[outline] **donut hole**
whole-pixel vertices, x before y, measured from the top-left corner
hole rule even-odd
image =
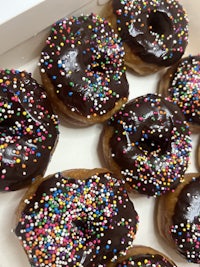
[[[7,119],[3,121],[0,124],[0,130],[3,135],[3,133],[7,135],[12,136],[16,135],[16,132],[20,132],[19,131],[16,127],[14,121],[11,119]]]
[[[90,64],[91,68],[90,66],[90,70],[94,72],[95,73],[104,73],[108,70],[113,69],[114,67],[113,65],[109,63],[107,57],[102,56],[97,60],[96,60]]]
[[[166,152],[169,148],[169,143],[166,139],[166,137],[162,137],[158,138],[158,136],[144,134],[141,139],[139,143],[139,147],[144,151],[150,153],[156,152],[159,155],[166,153]]]
[[[157,12],[151,12],[150,14],[147,22],[149,30],[152,32],[156,33],[160,35],[164,34],[171,31],[171,21],[167,14],[163,12],[155,11]]]
[[[93,65],[91,69],[94,73],[100,73],[105,72],[105,70],[102,65],[101,67],[101,64],[96,64],[98,65]]]

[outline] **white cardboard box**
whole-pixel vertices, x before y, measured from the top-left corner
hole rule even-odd
[[[72,14],[78,15],[82,13],[98,12],[101,8],[101,6],[107,0],[44,0],[40,1],[32,2],[31,7],[22,9],[15,14],[14,17],[7,17],[0,25],[0,34],[1,38],[0,51],[0,68],[15,68],[24,69],[33,73],[33,75],[39,82],[40,79],[37,65],[41,49],[44,45],[45,38],[48,34],[50,25],[55,21],[65,16]],[[57,147],[46,173],[48,174],[66,169],[77,168],[86,168],[101,167],[101,162],[97,153],[99,137],[102,129],[102,125],[96,125],[86,128],[76,129],[60,125],[60,139]],[[4,193],[0,193],[0,267],[28,267],[29,263],[23,250],[12,230],[15,226],[15,211],[18,204],[25,191],[25,189],[14,192]],[[149,198],[145,196],[132,197],[140,218],[139,228],[136,237],[135,244],[139,244],[151,246],[163,252],[170,257],[176,262],[178,267],[196,267],[200,264],[189,264],[167,245],[163,241],[158,235],[154,220],[154,212],[155,199]],[[195,54],[199,53],[200,36],[200,25],[199,18],[200,2],[197,0],[183,0],[181,1],[188,13],[190,21],[190,42],[186,54]],[[135,76],[131,73],[127,73],[128,78],[130,85],[130,99],[150,92],[155,92],[159,74],[150,75],[144,78]],[[191,163],[187,172],[196,171],[194,162],[195,154],[195,145],[197,141],[198,135],[193,135],[193,151],[191,157]],[[10,0],[15,5],[20,3],[18,1]],[[68,156],[70,151],[70,157]]]

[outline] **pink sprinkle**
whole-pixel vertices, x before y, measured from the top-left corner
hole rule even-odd
[[[138,117],[139,122],[140,121],[143,121],[143,117]]]

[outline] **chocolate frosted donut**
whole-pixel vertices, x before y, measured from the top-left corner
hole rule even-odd
[[[200,174],[196,174],[186,174],[184,183],[179,185],[174,191],[161,197],[158,202],[158,209],[157,214],[159,231],[162,237],[179,252],[182,256],[186,258],[188,262],[191,262],[200,264]]]
[[[103,132],[103,150],[106,161],[110,168],[121,174],[132,189],[151,196],[158,196],[174,188],[180,183],[188,165],[189,157],[191,149],[191,141],[189,129],[183,115],[176,105],[161,97],[155,94],[147,94],[147,95],[139,97],[130,101],[117,113],[110,119]]]
[[[174,102],[179,106],[183,113],[187,121],[189,122],[191,130],[198,132],[200,131],[200,55],[196,56],[190,56],[186,57],[179,61],[179,63],[172,67],[168,69],[161,79],[159,85],[159,92],[165,96],[169,96],[172,100]]]
[[[129,88],[125,73],[124,60],[124,51],[121,41],[108,22],[96,15],[92,15],[67,18],[61,20],[57,22],[52,26],[50,35],[42,52],[40,62],[42,80],[55,111],[68,121],[80,125],[87,125],[104,121],[111,117],[127,100],[129,92]]]
[[[151,73],[157,71],[163,67],[169,66],[177,62],[183,55],[188,42],[188,19],[185,11],[179,2],[175,0],[168,0],[164,1],[159,0],[151,1],[140,0],[136,1],[130,0],[110,0],[103,10],[102,12],[102,16],[109,20],[124,43],[126,54],[125,60],[127,65],[132,68],[137,72],[142,75]]]
[[[86,267],[103,266],[113,258],[117,259],[118,256],[125,252],[132,244],[137,229],[138,219],[138,215],[134,208],[133,204],[130,200],[121,180],[117,180],[116,176],[105,169],[78,169],[61,172],[51,175],[32,186],[25,196],[23,201],[20,205],[18,213],[18,223],[15,232],[19,238],[28,256],[31,266],[38,267],[54,266],[65,267],[83,266]]]
[[[32,78],[30,74],[24,71],[10,70],[0,70],[0,139],[0,191],[16,190],[26,185],[38,176],[43,174],[47,166],[57,140],[58,130],[58,125],[57,116],[53,114],[50,104],[46,96],[44,89]]]
[[[196,152],[197,156],[197,167],[200,172],[200,138],[199,136],[199,141],[197,145],[197,154]]]
[[[157,267],[155,266],[162,267],[177,267],[176,265],[169,257],[158,251],[153,248],[140,245],[136,245],[127,251],[127,252],[125,256],[123,256],[115,263],[108,265],[108,267]]]

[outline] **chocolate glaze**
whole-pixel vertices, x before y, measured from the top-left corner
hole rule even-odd
[[[41,71],[46,73],[54,86],[58,98],[72,111],[80,115],[86,116],[90,116],[94,114],[103,115],[108,111],[112,110],[115,106],[116,101],[122,98],[127,98],[129,93],[129,88],[125,73],[125,69],[123,60],[124,52],[121,41],[111,28],[107,21],[93,14],[90,15],[63,19],[52,26],[51,33],[42,52],[40,61]]]
[[[137,266],[144,267],[153,267],[157,266],[162,267],[175,267],[176,265],[170,263],[167,259],[160,255],[156,254],[138,254],[140,255],[135,255],[126,260],[121,263],[117,264],[116,267],[139,267]]]
[[[181,109],[188,122],[200,125],[200,56],[188,56],[190,57],[183,58],[176,66],[172,68],[172,72],[170,76],[170,84],[168,89],[169,95],[172,99]]]
[[[57,139],[58,131],[57,117],[53,115],[51,107],[44,90],[31,76],[31,74],[14,70],[1,70],[0,73],[0,135],[0,190],[16,190],[26,185],[39,175],[42,175],[48,164],[52,150]]]
[[[173,238],[180,253],[190,262],[196,263],[200,263],[200,176],[195,177],[190,183],[184,186],[178,197],[176,205],[174,210],[174,214],[172,218],[172,222],[171,233]]]
[[[119,34],[122,38],[132,50],[135,53],[145,62],[166,66],[172,65],[180,59],[184,52],[188,42],[188,20],[185,12],[180,4],[175,0],[159,1],[161,0],[154,1],[150,1],[138,0],[140,1],[126,0],[122,1],[118,0],[112,0],[113,6],[113,11],[117,18],[117,25]]]
[[[149,94],[129,101],[122,109],[111,118],[107,127],[113,127],[113,134],[110,140],[110,147],[112,159],[116,162],[125,178],[130,185],[141,193],[152,195],[159,195],[177,186],[187,167],[191,148],[191,140],[188,125],[185,123],[183,115],[174,104],[163,98],[157,95]]]
[[[41,183],[34,196],[26,201],[27,205],[23,211],[19,222],[15,231],[17,236],[19,236],[30,260],[31,266],[38,267],[49,266],[53,265],[67,267],[78,265],[88,267],[97,266],[105,266],[106,262],[126,249],[132,242],[137,229],[138,217],[133,205],[123,187],[123,183],[115,178],[109,173],[95,174],[85,180],[77,180],[62,175],[62,173],[57,173]],[[36,252],[41,250],[41,255]]]

